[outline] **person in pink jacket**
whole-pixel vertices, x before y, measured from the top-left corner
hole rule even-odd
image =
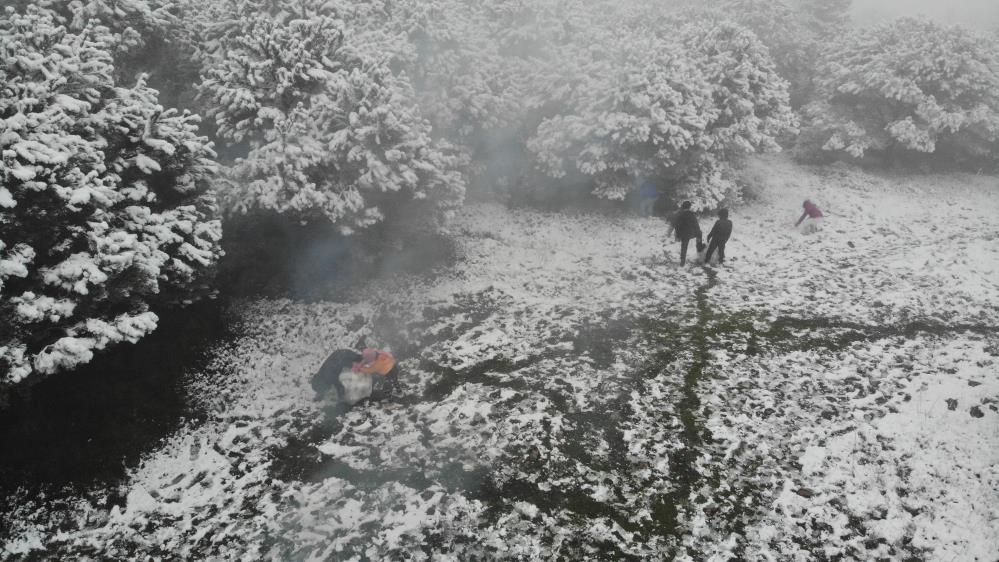
[[[823,214],[816,204],[807,199],[803,203],[803,213],[794,226],[797,227],[807,218],[808,222],[805,223],[804,232],[809,233],[817,231],[819,228],[823,219]]]

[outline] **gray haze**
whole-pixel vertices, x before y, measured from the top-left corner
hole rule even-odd
[[[906,15],[924,15],[941,22],[963,24],[986,29],[994,29],[999,27],[999,0],[853,0],[853,12],[856,22],[862,24],[873,23]]]

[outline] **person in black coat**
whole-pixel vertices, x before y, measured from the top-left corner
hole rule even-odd
[[[680,256],[681,265],[685,265],[688,246],[691,239],[697,238],[697,245],[699,250],[703,247],[702,234],[697,217],[691,209],[692,205],[691,201],[685,201],[681,206],[681,210],[672,218],[670,234],[675,233],[675,238],[681,243]]]
[[[342,400],[345,395],[345,389],[340,379],[340,375],[343,371],[351,368],[353,364],[362,360],[362,354],[350,349],[340,349],[335,351],[325,360],[320,369],[313,377],[311,381],[312,388],[316,393],[315,400],[321,400],[328,392],[331,387],[336,388],[338,399]]]
[[[718,214],[719,218],[714,225],[707,237],[708,247],[705,259],[705,263],[709,263],[715,250],[718,250],[718,259],[719,263],[723,263],[725,258],[725,246],[731,235],[733,227],[732,221],[728,219],[729,213],[727,209],[719,209]]]

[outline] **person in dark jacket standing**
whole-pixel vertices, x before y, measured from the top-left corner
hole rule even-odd
[[[705,259],[705,263],[709,263],[715,250],[718,250],[718,262],[723,264],[725,257],[725,246],[731,235],[733,226],[732,221],[728,219],[729,213],[727,209],[720,209],[718,212],[718,219],[707,236],[708,247]]]
[[[685,201],[681,206],[681,210],[672,218],[670,234],[675,233],[676,240],[680,241],[681,246],[680,253],[680,261],[681,265],[685,265],[688,246],[690,240],[696,238],[698,247],[703,246],[702,235],[698,220],[696,216],[691,209],[692,205],[691,201]]]

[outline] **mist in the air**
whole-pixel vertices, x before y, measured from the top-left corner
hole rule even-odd
[[[992,0],[953,0],[949,1],[931,0],[854,0],[852,9],[854,20],[860,24],[874,23],[903,16],[925,16],[935,20],[951,24],[959,24],[983,28],[999,28],[999,2]]]

